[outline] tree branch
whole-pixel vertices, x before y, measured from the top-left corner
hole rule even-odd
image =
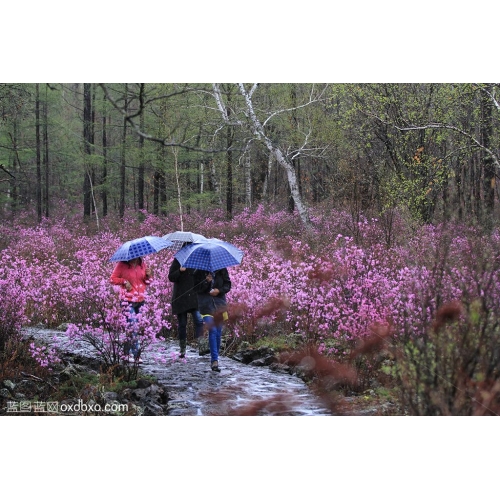
[[[132,119],[141,113],[135,113],[132,115],[128,115],[124,109],[112,98],[106,85],[101,83],[98,84],[102,89],[106,97],[115,109],[122,115],[124,119],[131,127],[136,134],[147,140],[158,143],[166,147],[178,147],[190,151],[209,153],[214,153],[224,151],[221,149],[217,150],[209,149],[209,150],[202,148],[191,146],[183,142],[179,143],[175,141],[169,141],[146,133],[142,131],[139,125]],[[138,97],[141,101],[141,96]],[[143,100],[141,105],[144,105]]]
[[[479,90],[487,94],[492,101],[497,110],[500,111],[500,104],[496,99],[494,95],[494,93],[489,92],[488,89],[485,88],[478,84],[475,85],[479,88]],[[494,89],[499,84],[494,84]]]
[[[313,98],[313,89],[311,89],[311,93],[307,102],[303,104],[290,108],[282,109],[275,112],[269,115],[262,125],[265,127],[268,122],[273,118],[278,115],[286,112],[290,112],[298,110],[306,107],[318,102],[326,101],[327,99],[321,98],[328,86],[324,86],[326,87],[320,92],[319,97]]]
[[[411,131],[433,129],[445,129],[454,131],[467,138],[477,147],[481,149],[491,156],[496,167],[500,170],[500,162],[498,156],[493,151],[482,144],[474,137],[469,133],[455,126],[441,123],[431,123],[419,126],[415,125],[411,125],[404,127],[398,126],[392,123],[388,122],[373,114],[365,112],[368,115],[384,124],[392,127],[399,131]]]
[[[455,126],[451,125],[436,123],[433,123],[422,126],[418,126],[400,127],[393,125],[397,130],[404,131],[416,130],[433,129],[445,129],[452,130],[462,135],[467,138],[477,147],[481,149],[490,155],[494,162],[497,168],[500,169],[500,163],[498,158],[496,154],[490,149],[481,144],[477,139],[467,132]]]
[[[10,176],[12,179],[16,179],[16,177],[9,172],[4,165],[0,164],[0,169]]]

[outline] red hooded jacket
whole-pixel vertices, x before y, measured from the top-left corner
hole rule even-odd
[[[130,302],[142,302],[145,300],[146,290],[146,286],[150,284],[150,280],[146,276],[147,267],[142,258],[140,264],[132,265],[127,262],[121,261],[116,264],[110,279],[110,283],[119,286],[120,299]],[[124,283],[129,282],[132,287],[132,291],[127,291]]]

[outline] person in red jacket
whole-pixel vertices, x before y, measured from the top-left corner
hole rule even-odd
[[[146,288],[150,283],[153,274],[141,257],[129,260],[117,262],[110,278],[110,283],[119,287],[120,300],[126,304],[124,313],[127,315],[127,322],[134,323],[138,322],[136,316],[144,303],[146,294]],[[140,347],[137,332],[134,328],[131,341],[125,343],[125,355],[132,354],[129,359],[130,362],[142,363],[140,356]]]

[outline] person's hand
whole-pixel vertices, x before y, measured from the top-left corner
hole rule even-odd
[[[180,272],[182,272],[186,271],[186,267],[182,267],[182,265],[179,269]]]
[[[211,281],[212,283],[212,275],[210,274],[208,274],[205,279],[206,279],[206,281],[210,283]]]
[[[126,281],[124,284],[125,287],[128,292],[130,292],[132,289],[132,284],[131,286],[130,282]]]
[[[212,296],[216,296],[220,293],[219,289],[213,288],[215,289],[213,289],[208,293]]]

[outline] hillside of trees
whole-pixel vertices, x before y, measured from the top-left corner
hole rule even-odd
[[[498,224],[498,185],[500,114],[498,95],[499,84],[483,83],[278,84],[100,83],[0,83],[0,218],[10,219],[23,209],[35,206],[38,221],[52,216],[61,199],[84,219],[98,224],[109,214],[124,215],[126,210],[161,215],[184,215],[193,210],[215,207],[223,209],[229,221],[240,211],[268,203],[298,214],[304,227],[311,227],[310,207],[347,210],[355,224],[362,215],[378,218],[390,225],[396,211],[417,224],[455,220],[490,230]]]

